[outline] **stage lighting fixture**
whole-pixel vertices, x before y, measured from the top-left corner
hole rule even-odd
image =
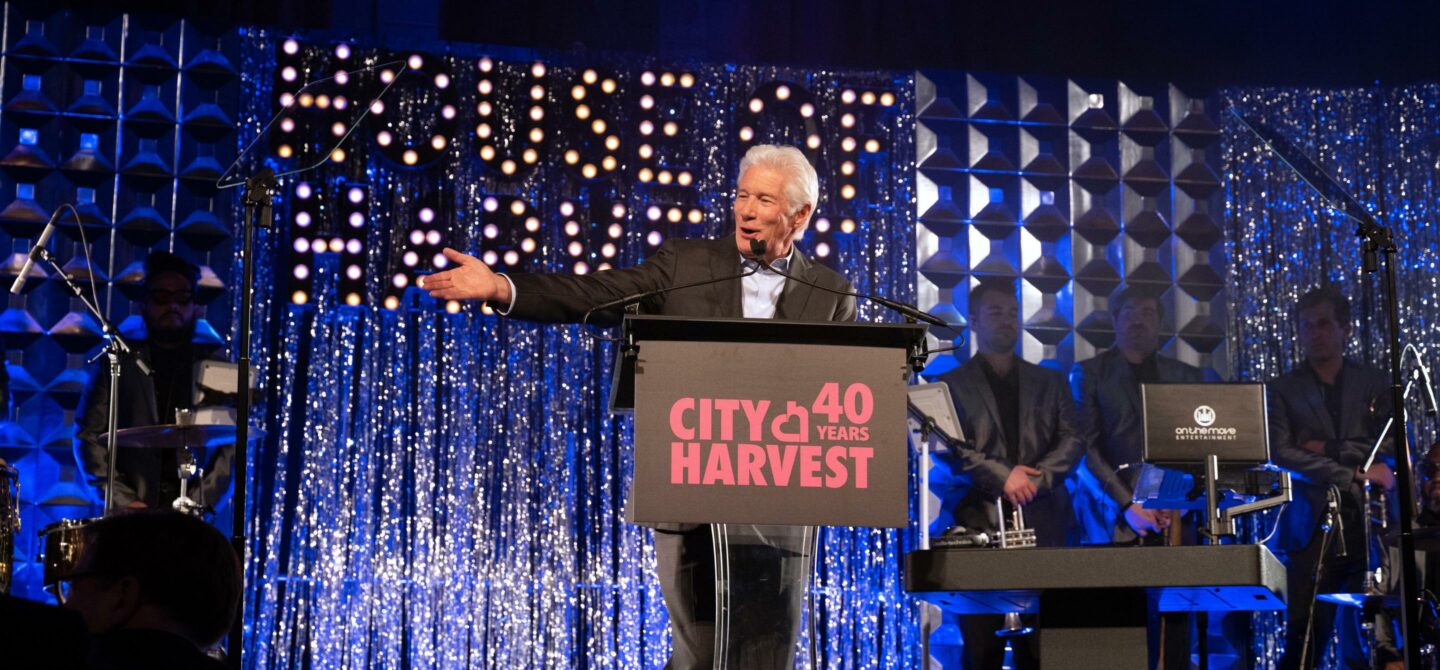
[[[351,54],[351,50],[348,44],[340,43],[335,48],[335,54],[337,58],[343,60],[348,59]]]

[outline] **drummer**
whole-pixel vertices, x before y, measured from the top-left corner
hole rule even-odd
[[[146,376],[133,360],[123,359],[119,383],[118,424],[119,429],[175,423],[177,410],[194,408],[194,364],[209,357],[205,348],[194,343],[197,308],[194,298],[199,275],[199,268],[171,252],[153,251],[145,261],[142,308],[144,336],[133,343],[138,356],[153,372]],[[112,507],[169,508],[180,493],[175,449],[122,448],[117,458],[117,476],[112,489],[116,500]],[[80,405],[74,450],[81,469],[103,499],[106,481],[109,392],[109,362],[103,357],[93,369]],[[213,509],[227,498],[231,483],[233,444],[194,454],[205,475],[197,493],[192,485],[188,496]]]

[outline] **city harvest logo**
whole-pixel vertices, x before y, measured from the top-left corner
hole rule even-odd
[[[1174,430],[1176,440],[1185,441],[1203,440],[1208,441],[1234,441],[1238,439],[1238,432],[1234,427],[1214,426],[1217,419],[1216,411],[1208,405],[1199,405],[1193,412],[1193,417],[1196,427],[1178,426]]]
[[[1194,410],[1193,416],[1196,424],[1202,427],[1209,427],[1214,423],[1216,418],[1215,411],[1209,405],[1201,405]]]

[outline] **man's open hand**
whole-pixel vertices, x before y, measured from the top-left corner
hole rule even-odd
[[[443,251],[444,257],[456,265],[450,269],[423,278],[419,285],[432,297],[443,300],[477,300],[494,301],[501,304],[502,308],[510,303],[511,297],[509,283],[490,269],[485,263],[474,257],[446,247]]]

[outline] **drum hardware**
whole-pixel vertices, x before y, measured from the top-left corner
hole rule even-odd
[[[13,577],[14,561],[14,538],[21,528],[21,520],[19,514],[19,495],[20,487],[17,470],[7,465],[0,465],[0,594],[9,594]]]
[[[48,525],[40,530],[39,535],[43,543],[43,564],[42,583],[45,589],[53,595],[59,603],[64,604],[68,595],[61,585],[65,581],[73,574],[86,542],[85,533],[89,525],[99,519],[93,518],[72,520],[66,519]]]

